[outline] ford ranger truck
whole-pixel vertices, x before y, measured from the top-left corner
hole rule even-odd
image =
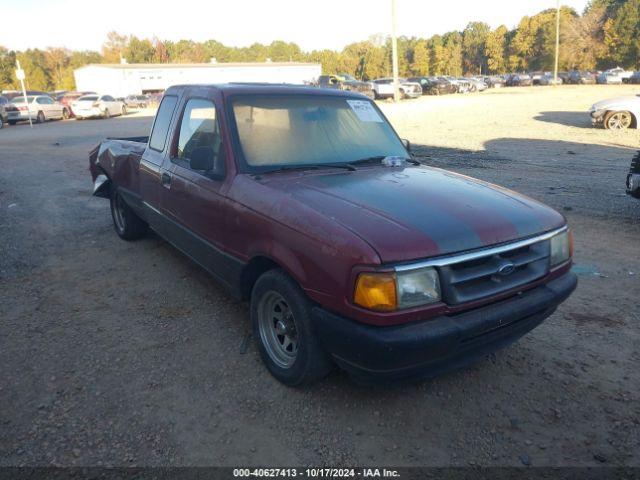
[[[267,369],[284,385],[301,385],[320,380],[337,364],[359,382],[377,383],[432,376],[463,365],[511,343],[541,323],[570,295],[578,283],[572,271],[572,236],[562,215],[541,203],[504,188],[417,162],[375,103],[360,93],[328,89],[275,85],[228,84],[173,86],[166,90],[148,138],[106,139],[89,154],[95,195],[109,198],[115,232],[126,241],[140,239],[149,227],[207,271],[236,297],[250,302],[250,316],[257,347]]]

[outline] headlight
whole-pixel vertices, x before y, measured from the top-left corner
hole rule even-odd
[[[435,269],[427,267],[421,269],[384,273],[363,273],[358,276],[354,298],[356,304],[370,310],[381,311],[391,311],[433,303],[441,300],[439,278]]]
[[[563,231],[550,239],[550,265],[553,267],[565,262],[571,258],[573,251],[573,241],[571,232],[568,230]]]

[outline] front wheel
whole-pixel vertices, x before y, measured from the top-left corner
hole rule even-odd
[[[312,305],[300,288],[290,277],[280,270],[270,270],[262,275],[257,281],[252,291],[250,308],[253,331],[261,357],[267,368],[274,377],[285,385],[294,386],[312,383],[321,379],[329,373],[332,367],[332,362],[322,348],[316,335],[311,320]]]
[[[140,219],[126,203],[121,194],[113,187],[110,202],[111,212],[114,225],[116,232],[122,239],[130,241],[144,237],[147,231],[148,227],[147,223]]]
[[[631,126],[633,119],[631,113],[627,111],[614,111],[607,113],[604,120],[604,124],[605,128],[612,130],[620,130],[629,128]]]
[[[62,114],[62,118],[65,120],[69,119],[70,115],[68,109],[66,108],[64,108]]]
[[[105,108],[105,109],[103,113],[103,118],[105,119],[109,119],[110,117],[110,113],[108,108]]]

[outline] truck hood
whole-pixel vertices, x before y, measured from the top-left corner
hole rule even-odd
[[[563,216],[543,204],[509,190],[468,177],[435,168],[414,166],[405,168],[363,167],[354,172],[332,172],[276,173],[262,178],[263,185],[277,190],[291,201],[301,203],[356,234],[376,251],[383,263],[411,260],[475,249],[528,237],[565,225]]]

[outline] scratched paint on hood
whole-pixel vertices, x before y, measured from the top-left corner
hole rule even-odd
[[[344,173],[314,174],[283,178],[269,182],[271,187],[285,190],[295,199],[323,213],[358,234],[375,248],[384,261],[407,260],[474,249],[531,236],[564,225],[564,218],[552,209],[517,193],[446,171],[427,167],[409,167],[404,169],[392,168],[362,168],[355,172]]]

